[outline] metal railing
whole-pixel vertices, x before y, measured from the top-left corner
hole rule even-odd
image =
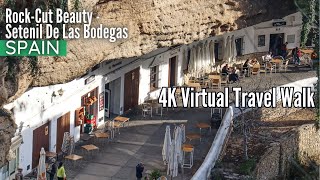
[[[193,176],[191,180],[205,180],[210,176],[211,170],[215,165],[215,164],[219,158],[221,152],[224,146],[225,141],[229,131],[232,125],[233,117],[233,107],[230,106],[225,113],[220,126],[215,137],[211,147],[204,161],[200,167],[197,171]]]

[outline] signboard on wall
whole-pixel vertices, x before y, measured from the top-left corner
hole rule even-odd
[[[99,95],[99,111],[105,110],[104,109],[104,92],[101,92]]]
[[[89,78],[85,79],[85,85],[86,85],[94,81],[95,79],[95,75],[91,75]]]

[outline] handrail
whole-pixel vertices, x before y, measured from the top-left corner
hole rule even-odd
[[[218,159],[220,154],[227,135],[232,124],[233,117],[237,117],[241,114],[240,110],[238,108],[234,108],[234,105],[231,105],[226,112],[222,120],[222,122],[218,130],[210,149],[205,159],[200,167],[190,180],[207,180],[210,175],[211,170],[215,165],[215,164]],[[279,87],[294,87],[295,91],[301,91],[301,87],[311,86],[317,81],[317,77],[312,77],[310,78],[304,79],[286,84],[284,85],[278,86],[277,89],[279,89]],[[247,112],[251,110],[250,108],[245,108],[247,109],[244,109],[242,113],[243,113]],[[278,102],[280,99],[280,97],[277,93],[276,97]]]
[[[233,107],[230,106],[226,112],[224,116],[219,129],[218,130],[211,147],[204,161],[200,167],[197,171],[193,176],[191,180],[206,180],[208,176],[209,177],[211,170],[214,166],[219,157],[221,151],[223,146],[223,144],[231,126],[232,121],[233,117]]]

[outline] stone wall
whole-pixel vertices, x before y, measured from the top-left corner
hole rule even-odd
[[[315,127],[316,126],[310,125],[304,125],[300,127],[299,128],[298,132],[299,138],[298,147],[299,147],[298,151],[298,155],[301,163],[304,164],[308,164],[309,160],[309,158],[313,160],[319,165],[320,165],[320,129],[318,132]]]
[[[262,157],[257,164],[255,171],[256,179],[274,179],[284,178],[289,175],[290,165],[290,159],[299,159],[301,164],[308,165],[310,161],[315,161],[320,166],[320,131],[315,130],[314,124],[307,124],[300,127],[289,132],[281,138],[280,142],[271,144],[271,146],[265,153]]]
[[[11,113],[5,110],[0,108],[0,167],[1,167],[8,162],[6,158],[10,148],[11,142],[11,138],[12,138],[14,134],[16,129],[16,125],[13,118]]]
[[[276,178],[278,175],[279,167],[279,163],[276,161],[273,160],[281,158],[280,157],[280,147],[279,143],[274,143],[274,145],[268,149],[264,155],[262,156],[261,160],[257,163],[255,171],[257,171],[255,173],[257,174],[256,179],[263,180]]]

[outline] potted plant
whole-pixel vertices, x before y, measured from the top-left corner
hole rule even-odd
[[[160,176],[161,178],[161,174],[159,170],[153,170],[150,175],[150,180],[157,180]]]

